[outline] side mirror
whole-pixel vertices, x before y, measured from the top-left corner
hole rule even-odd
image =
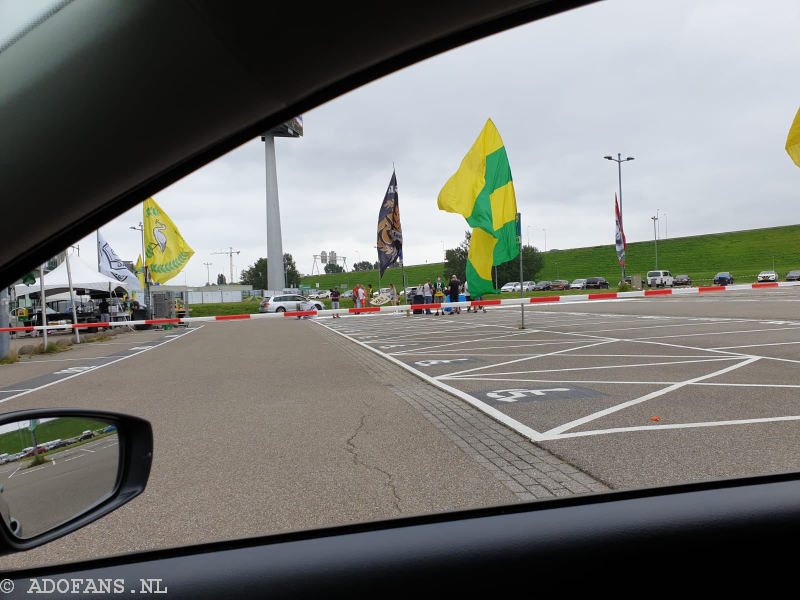
[[[85,526],[128,502],[144,490],[149,475],[152,459],[152,428],[148,422],[140,418],[108,412],[74,409],[34,409],[0,415],[0,555],[37,547]]]

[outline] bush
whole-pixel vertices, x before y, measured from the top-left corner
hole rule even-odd
[[[617,292],[628,292],[633,290],[632,286],[625,282],[623,282],[618,285]]]

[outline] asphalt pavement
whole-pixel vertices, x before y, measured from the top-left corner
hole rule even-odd
[[[320,526],[590,492],[800,469],[800,383],[794,378],[800,358],[800,289],[781,288],[691,296],[539,305],[526,308],[526,329],[520,330],[520,308],[446,316],[362,315],[339,319],[239,321],[116,337],[114,345],[76,347],[62,354],[0,367],[0,403],[6,411],[41,406],[100,408],[140,415],[153,423],[156,449],[148,490],[130,504],[78,532],[34,551],[0,559],[3,569]]]
[[[0,569],[42,565],[128,552],[415,514],[514,502],[520,499],[489,470],[471,458],[401,396],[381,382],[339,339],[308,320],[278,320],[217,323],[193,329],[179,329],[131,339],[126,355],[98,362],[94,343],[88,346],[87,361],[72,361],[73,374],[33,389],[19,372],[29,367],[18,364],[0,367],[0,389],[5,382],[25,391],[7,394],[1,408],[6,411],[37,407],[99,408],[142,416],[153,424],[155,445],[152,474],[144,494],[119,510],[73,534],[35,550],[0,559]],[[81,347],[72,347],[69,358],[80,358]],[[108,346],[109,356],[121,352],[120,346]]]

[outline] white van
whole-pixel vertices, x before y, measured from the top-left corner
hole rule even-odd
[[[674,278],[670,271],[662,270],[655,270],[647,272],[647,283],[648,287],[672,287]]]

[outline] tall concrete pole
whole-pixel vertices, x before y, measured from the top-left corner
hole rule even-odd
[[[8,291],[6,287],[3,287],[0,291],[0,328],[4,328],[9,327],[9,306]],[[0,335],[0,360],[8,356],[10,348],[10,332],[2,332]]]
[[[268,290],[280,292],[285,288],[285,275],[284,268],[278,190],[277,171],[274,140],[274,136],[267,133],[264,137],[265,150],[266,184],[267,241],[267,253],[268,263],[267,284]]]

